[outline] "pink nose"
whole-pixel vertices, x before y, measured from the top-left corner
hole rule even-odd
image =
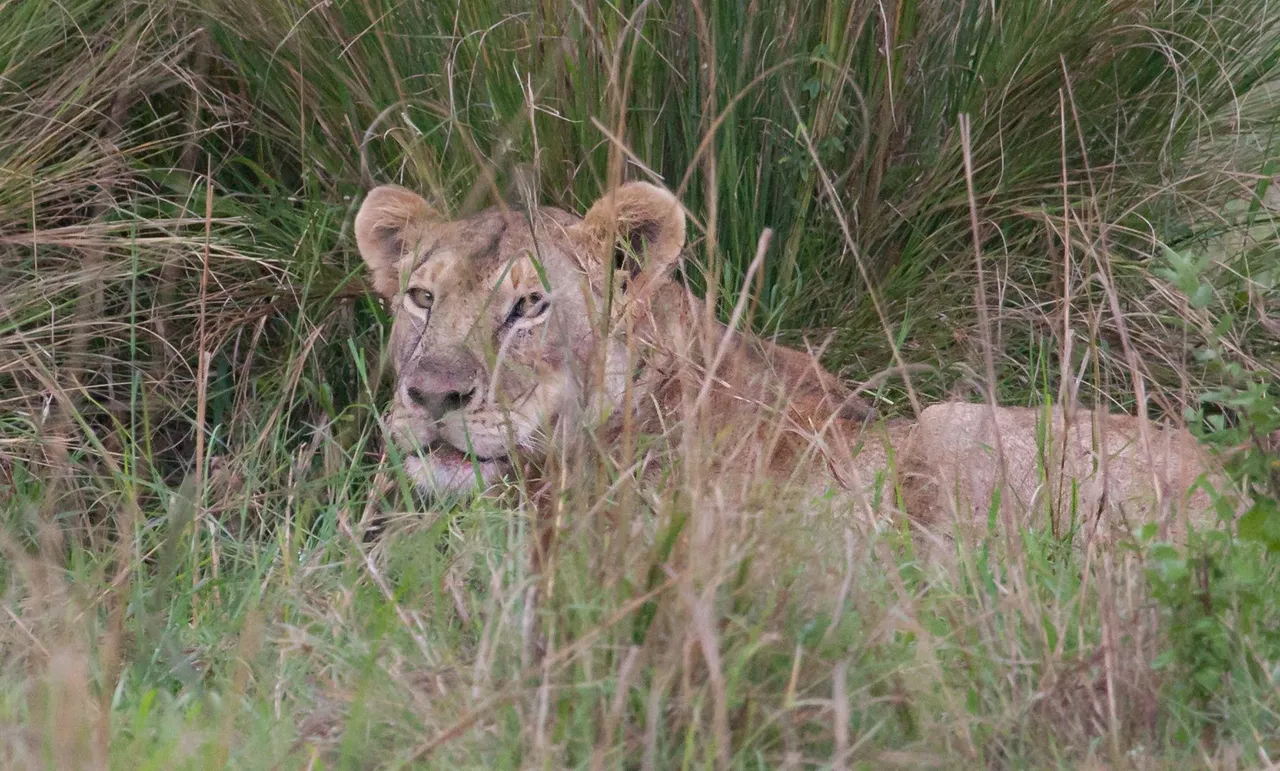
[[[476,393],[475,387],[470,383],[462,385],[454,378],[438,378],[420,375],[404,379],[401,391],[404,402],[422,409],[437,420],[448,413],[464,409],[470,404]]]
[[[399,380],[400,398],[405,405],[422,409],[436,420],[448,413],[464,409],[474,400],[480,380],[481,369],[475,356],[461,346],[438,349],[422,356],[401,369]]]

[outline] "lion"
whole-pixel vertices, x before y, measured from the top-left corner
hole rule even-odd
[[[548,206],[521,213],[497,206],[456,222],[442,217],[419,195],[397,186],[381,186],[370,192],[355,218],[356,243],[369,271],[372,288],[389,302],[394,319],[388,348],[396,385],[388,422],[395,444],[407,453],[405,468],[423,492],[447,495],[493,484],[511,469],[515,454],[545,455],[564,426],[596,422],[651,428],[680,416],[690,387],[717,424],[712,430],[752,422],[740,419],[772,406],[804,426],[835,420],[841,428],[869,417],[872,410],[812,356],[748,334],[727,335],[725,326],[708,318],[702,302],[674,276],[685,241],[685,215],[674,195],[653,185],[632,181],[596,202],[582,218]],[[760,458],[772,473],[783,473],[805,443],[794,430],[777,439]],[[712,340],[725,345],[715,351],[696,344]],[[709,324],[715,335],[695,335],[693,331]]]
[[[811,355],[723,325],[678,276],[687,233],[685,212],[671,192],[644,182],[628,182],[605,194],[581,216],[552,207],[490,208],[463,219],[449,219],[408,188],[386,185],[370,191],[355,218],[355,237],[374,291],[389,302],[393,320],[388,350],[396,385],[386,424],[408,474],[425,495],[464,494],[495,485],[525,461],[546,460],[586,427],[606,447],[634,434],[664,437],[668,448],[689,447],[692,438],[714,442],[705,471],[728,488],[768,479],[815,496],[837,491],[848,508],[901,508],[925,528],[942,529],[949,516],[983,523],[998,488],[1002,500],[1061,511],[1064,498],[1094,519],[1102,509],[1148,505],[1208,510],[1207,498],[1191,488],[1211,465],[1185,429],[1144,428],[1133,419],[1085,414],[1069,422],[1061,408],[1047,411],[950,403],[927,407],[916,420],[877,421],[870,405]]]

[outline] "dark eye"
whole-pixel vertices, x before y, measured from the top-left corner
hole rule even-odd
[[[434,300],[434,296],[430,291],[420,288],[411,288],[406,293],[406,297],[411,304],[421,309],[426,310],[430,309]]]
[[[507,324],[511,324],[521,319],[532,319],[542,315],[549,308],[549,303],[541,293],[531,293],[518,299],[512,307],[507,320]]]

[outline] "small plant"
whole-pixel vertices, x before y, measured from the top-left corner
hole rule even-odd
[[[1196,352],[1196,358],[1218,374],[1221,385],[1201,395],[1199,405],[1186,411],[1187,424],[1224,460],[1226,482],[1221,490],[1206,483],[1221,521],[1229,526],[1193,534],[1184,550],[1165,543],[1151,546],[1148,576],[1165,623],[1166,649],[1155,658],[1154,667],[1168,671],[1167,692],[1171,703],[1192,707],[1175,733],[1190,735],[1190,727],[1198,723],[1206,731],[1231,730],[1229,703],[1253,686],[1274,688],[1280,659],[1280,619],[1274,601],[1280,575],[1275,558],[1280,549],[1280,456],[1275,445],[1280,426],[1280,388],[1275,374],[1265,369],[1249,369],[1227,356],[1227,339],[1235,319],[1229,312],[1202,329],[1207,343]],[[1209,309],[1219,295],[1207,273],[1211,258],[1191,259],[1167,248],[1168,268],[1156,272],[1174,285],[1193,311]],[[1248,508],[1237,518],[1242,493]]]
[[[1261,544],[1272,554],[1280,551],[1280,450],[1276,445],[1280,430],[1280,390],[1274,378],[1264,374],[1240,372],[1238,365],[1228,365],[1236,382],[1215,389],[1202,397],[1203,405],[1216,407],[1217,411],[1203,416],[1203,422],[1208,426],[1203,435],[1204,441],[1224,449],[1227,475],[1252,499],[1252,505],[1235,525],[1240,539]]]
[[[1270,554],[1280,550],[1280,450],[1276,445],[1280,435],[1280,378],[1264,367],[1250,368],[1228,355],[1230,334],[1237,320],[1230,307],[1219,314],[1200,315],[1205,343],[1195,354],[1198,360],[1216,374],[1220,385],[1201,395],[1199,407],[1187,409],[1185,416],[1191,429],[1224,458],[1226,474],[1234,487],[1245,494],[1252,505],[1235,524],[1239,539],[1263,545]],[[1218,295],[1206,273],[1212,261],[1208,254],[1193,259],[1166,247],[1165,254],[1170,267],[1153,271],[1171,282],[1185,298],[1191,311],[1208,311]],[[1219,495],[1218,512],[1224,520],[1233,520],[1235,511],[1231,501]],[[1250,280],[1237,274],[1226,280],[1237,282]],[[1241,293],[1237,287],[1223,287],[1235,294]]]

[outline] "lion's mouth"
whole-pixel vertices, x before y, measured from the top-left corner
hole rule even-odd
[[[438,423],[428,422],[411,412],[396,410],[390,419],[390,437],[404,456],[405,470],[420,489],[429,495],[448,494],[464,494],[499,483],[511,469],[511,461],[504,445],[479,441],[473,448],[470,434],[464,433],[461,447]]]
[[[489,458],[466,452],[442,441],[434,441],[416,447],[406,460],[406,469],[420,489],[431,495],[467,494],[498,483],[509,470],[509,464],[506,457],[495,457]]]
[[[444,441],[429,442],[423,452],[437,462],[451,464],[471,465],[476,464],[493,464],[506,460],[505,456],[486,457],[475,453],[459,449]]]

